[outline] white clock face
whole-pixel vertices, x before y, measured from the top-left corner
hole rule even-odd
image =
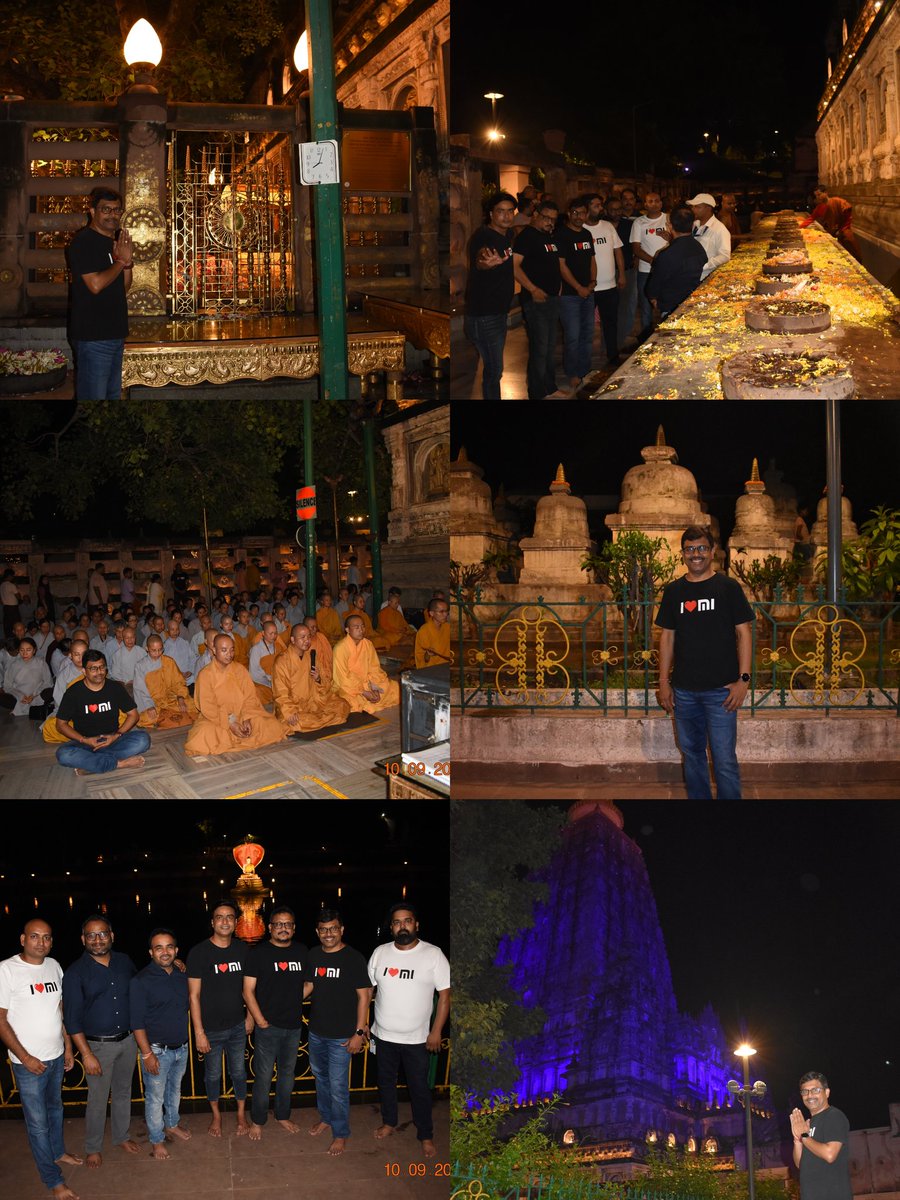
[[[316,142],[300,144],[300,170],[301,182],[305,185],[334,184],[339,182],[338,159],[338,143],[332,139]]]

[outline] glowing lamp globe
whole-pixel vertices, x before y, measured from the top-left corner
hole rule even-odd
[[[294,66],[299,73],[309,69],[309,63],[308,40],[307,33],[304,29],[295,47],[293,58]]]
[[[124,47],[124,55],[126,63],[130,66],[138,64],[149,64],[157,67],[162,57],[162,46],[160,40],[153,27],[146,19],[140,18],[132,27],[126,39]]]

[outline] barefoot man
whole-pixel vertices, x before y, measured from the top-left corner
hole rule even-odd
[[[308,1131],[314,1137],[330,1127],[333,1139],[327,1152],[332,1156],[343,1154],[346,1138],[350,1136],[348,1055],[359,1053],[366,1046],[371,992],[364,956],[343,942],[344,926],[336,909],[321,909],[315,928],[321,946],[311,950],[307,961],[305,995],[312,994],[309,1022],[309,1060],[316,1083],[317,1106],[320,1118]]]
[[[224,1049],[237,1103],[237,1133],[239,1137],[250,1131],[245,1115],[247,1088],[245,1053],[246,1037],[253,1029],[253,1017],[249,1012],[245,1014],[243,995],[243,977],[247,946],[234,938],[237,911],[232,901],[218,902],[212,913],[212,936],[189,951],[187,963],[190,1009],[197,1051],[204,1055],[205,1084],[212,1114],[208,1135],[218,1138],[223,1135],[219,1099],[222,1076],[222,1053]]]
[[[394,941],[376,947],[368,963],[369,979],[376,990],[373,1031],[376,1042],[382,1124],[374,1133],[377,1140],[393,1135],[398,1122],[397,1085],[399,1065],[403,1063],[415,1126],[425,1158],[434,1157],[431,1093],[428,1083],[429,1054],[438,1052],[450,1007],[450,970],[448,961],[439,947],[419,939],[417,913],[411,904],[397,903],[390,910],[389,925]],[[435,990],[439,997],[432,1022],[431,1015]]]
[[[81,660],[85,678],[66,689],[56,714],[56,729],[68,741],[56,751],[57,761],[63,766],[74,767],[78,775],[104,773],[118,769],[144,766],[144,753],[150,748],[150,737],[144,730],[136,729],[138,710],[135,702],[122,684],[107,678],[107,662],[103,652],[88,649]],[[120,713],[125,714],[123,722],[119,724]]]
[[[43,1183],[58,1200],[78,1200],[78,1195],[65,1184],[59,1164],[80,1165],[84,1160],[65,1151],[63,1136],[63,1107],[61,1093],[64,1071],[71,1069],[74,1060],[71,1040],[63,1024],[61,998],[62,970],[58,962],[49,955],[52,948],[52,930],[45,921],[36,918],[27,922],[20,937],[21,952],[0,963],[0,1039],[8,1050],[23,1111],[30,1148]]]
[[[303,975],[308,949],[303,943],[294,940],[296,924],[293,910],[279,906],[272,911],[268,924],[269,940],[255,945],[248,954],[244,976],[244,1001],[255,1022],[254,1084],[251,1105],[250,1140],[260,1140],[267,1119],[272,1079],[277,1070],[275,1101],[275,1120],[290,1134],[299,1132],[299,1126],[290,1120],[292,1091],[296,1072],[297,1056],[302,1030]]]
[[[101,1168],[107,1104],[110,1099],[111,1143],[132,1154],[139,1154],[139,1146],[129,1135],[132,1083],[136,1059],[136,1043],[130,1031],[129,985],[137,970],[129,956],[113,950],[114,935],[110,922],[101,914],[94,914],[83,923],[81,938],[85,953],[64,973],[63,994],[65,1024],[75,1046],[80,1052],[89,1091],[85,1116],[85,1145],[88,1167]]]
[[[140,1052],[144,1085],[145,1117],[153,1158],[164,1160],[170,1158],[165,1141],[190,1140],[191,1132],[179,1124],[179,1114],[181,1083],[188,1061],[188,983],[184,971],[175,969],[178,950],[175,934],[167,928],[156,928],[149,937],[150,963],[130,981],[130,1005],[134,1036]]]

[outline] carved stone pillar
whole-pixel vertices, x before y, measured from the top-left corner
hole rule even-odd
[[[167,308],[166,140],[167,105],[164,94],[146,92],[128,92],[120,98],[120,174],[124,213],[122,224],[132,235],[134,250],[133,284],[127,295],[129,313],[136,315],[165,315]]]

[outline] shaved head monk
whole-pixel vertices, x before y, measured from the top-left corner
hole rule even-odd
[[[139,727],[166,729],[192,725],[198,714],[197,709],[190,695],[183,674],[174,660],[164,653],[163,639],[154,633],[147,639],[145,656],[135,666],[133,695],[139,711]]]
[[[235,644],[232,637],[220,633],[214,637],[212,662],[198,673],[194,699],[201,714],[188,734],[184,752],[193,755],[213,755],[261,748],[283,740],[285,735],[280,721],[265,711],[260,703],[248,671],[234,661]]]
[[[416,668],[442,665],[452,662],[452,654],[450,649],[449,606],[445,599],[432,599],[427,606],[427,612],[430,619],[425,621],[417,633],[415,647],[415,662]]]
[[[345,723],[350,711],[348,702],[333,692],[324,682],[318,669],[316,651],[311,649],[310,631],[304,623],[298,623],[292,627],[289,649],[275,660],[273,671],[273,688],[276,714],[282,722],[287,736]]]
[[[350,706],[351,711],[362,711],[373,713],[398,704],[400,699],[398,683],[390,679],[381,668],[373,645],[365,636],[365,627],[360,615],[348,616],[345,624],[346,635],[334,649],[334,689]]]
[[[331,593],[326,590],[320,594],[320,606],[317,610],[316,615],[319,630],[327,637],[333,646],[341,639],[343,632],[340,616],[334,608]]]
[[[316,651],[317,669],[323,682],[327,687],[331,688],[333,681],[333,651],[330,641],[318,629],[316,617],[308,614],[303,621],[310,633],[310,648]]]

